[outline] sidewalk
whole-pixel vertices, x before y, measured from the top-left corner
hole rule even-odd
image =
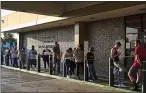
[[[103,85],[95,83],[87,82],[73,79],[66,79],[68,78],[58,76],[46,74],[47,73],[39,73],[34,71],[30,71],[22,69],[10,67],[4,66],[1,67],[5,68],[10,69],[23,72],[29,73],[42,76],[49,78],[47,77],[52,78],[61,79],[62,80],[74,82],[80,84],[94,86],[109,90],[117,91],[122,92],[126,92],[130,93],[129,92],[133,93],[137,93],[139,92],[128,91],[130,90],[123,89],[112,87],[106,86],[108,85]]]

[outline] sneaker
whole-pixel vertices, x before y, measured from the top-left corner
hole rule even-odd
[[[32,71],[32,68],[30,68],[30,71]]]
[[[120,88],[124,88],[127,87],[123,84],[119,84],[118,87]]]
[[[46,72],[47,72],[46,68],[45,71]]]
[[[70,78],[68,74],[67,77],[68,78]]]
[[[129,88],[133,91],[139,91],[138,88],[132,87],[134,88]]]
[[[93,82],[93,80],[88,80],[89,82]]]
[[[35,71],[37,71],[37,68],[35,68]]]
[[[128,87],[126,85],[122,84],[121,83],[121,87],[126,88],[124,87]]]
[[[76,76],[74,75],[72,75],[72,78],[76,78]]]

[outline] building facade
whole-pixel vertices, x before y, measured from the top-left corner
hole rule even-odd
[[[46,47],[52,49],[55,41],[59,42],[62,54],[67,49],[70,47],[74,48],[78,46],[79,44],[83,44],[87,45],[84,43],[87,42],[88,48],[86,48],[86,46],[84,48],[86,52],[89,47],[93,46],[95,49],[95,62],[94,64],[98,75],[108,77],[109,69],[109,64],[108,59],[109,61],[110,51],[111,49],[117,41],[121,42],[122,46],[120,50],[122,54],[120,57],[121,57],[121,61],[128,69],[132,63],[132,60],[127,57],[133,57],[134,45],[133,47],[134,40],[139,39],[141,40],[143,45],[146,46],[146,27],[145,23],[146,19],[146,15],[144,11],[137,10],[145,7],[145,3],[140,3],[136,4],[135,2],[135,4],[127,6],[128,7],[106,11],[99,13],[94,13],[89,15],[85,13],[84,16],[69,17],[69,18],[62,17],[62,18],[58,20],[48,21],[42,24],[41,23],[39,24],[35,23],[34,25],[28,26],[28,25],[9,30],[9,32],[15,32],[19,33],[19,48],[24,47],[28,49],[33,45],[35,45],[38,52],[38,53],[42,53],[42,50],[46,48]],[[68,13],[65,14],[67,15],[76,14],[74,13],[81,14],[74,10],[74,12]],[[88,12],[90,11],[85,5],[84,9]],[[99,3],[102,4],[109,4],[107,3]],[[95,7],[93,4],[91,8]],[[38,21],[35,18],[36,22]],[[122,8],[122,4],[118,4],[121,5]],[[5,30],[6,31],[8,32],[8,30]],[[6,25],[5,28],[6,29]]]

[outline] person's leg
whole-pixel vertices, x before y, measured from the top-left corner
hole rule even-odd
[[[29,66],[31,70],[32,68],[32,59],[29,59]]]
[[[138,84],[136,83],[137,75],[138,71],[137,68],[136,68],[132,66],[129,70],[128,74],[130,81],[134,84],[134,88],[131,90],[137,90],[138,88]]]
[[[54,75],[56,71],[57,58],[58,57],[54,56],[53,69]]]
[[[46,59],[43,59],[44,65],[45,71],[46,69]]]
[[[16,63],[16,67],[18,67],[18,58],[15,58]]]
[[[89,80],[92,80],[93,76],[92,78],[92,69],[91,64],[87,64],[88,70],[88,74]]]
[[[72,73],[73,69],[73,64],[71,60],[70,61],[69,67],[70,71],[69,69],[70,75],[74,74]]]
[[[139,84],[140,80],[140,75],[141,73],[140,68],[137,73],[137,78],[136,83]]]
[[[46,60],[48,67],[49,69],[49,59]]]
[[[75,62],[74,61],[73,64],[73,74],[76,74],[74,73],[76,66]]]
[[[37,59],[34,59],[34,66],[36,70],[37,63]]]
[[[16,65],[15,61],[15,60],[16,59],[12,58],[13,62],[13,67],[15,67],[15,63]]]
[[[65,63],[66,67],[66,74],[68,77],[69,73],[69,60],[67,58]]]
[[[60,74],[60,59],[57,59],[57,73]]]
[[[77,65],[77,77],[80,78],[79,75],[80,63],[75,64]]]
[[[95,69],[93,64],[92,63],[93,67],[92,65],[92,71],[94,79],[95,80],[97,80],[98,79],[96,73]]]

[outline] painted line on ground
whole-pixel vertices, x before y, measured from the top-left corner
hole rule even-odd
[[[14,70],[19,71],[20,71],[32,74],[36,75],[40,75],[41,76],[54,78],[59,79],[70,81],[80,83],[78,84],[83,84],[95,86],[100,87],[107,90],[114,90],[123,92],[132,93],[140,93],[142,92],[137,92],[124,89],[117,88],[108,86],[95,83],[82,81],[69,78],[69,79],[65,77],[55,76],[56,75],[51,75],[44,73],[39,73],[35,71],[30,71],[23,69],[11,67],[3,65],[1,65],[1,67]]]

